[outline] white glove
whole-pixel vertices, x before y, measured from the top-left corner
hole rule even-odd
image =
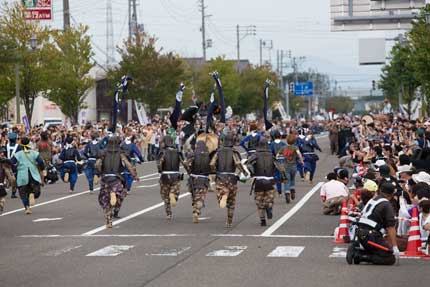
[[[398,246],[393,246],[393,254],[395,257],[399,257],[400,256],[400,252]]]

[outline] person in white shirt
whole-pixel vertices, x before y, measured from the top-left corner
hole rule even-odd
[[[337,173],[328,173],[327,178],[328,182],[324,183],[321,188],[320,192],[320,196],[323,204],[323,215],[336,215],[340,214],[341,209],[343,200],[347,198],[349,194],[347,187],[345,185],[345,181],[347,181],[348,177],[345,170],[342,170]]]

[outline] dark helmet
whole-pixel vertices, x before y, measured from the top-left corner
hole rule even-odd
[[[120,136],[112,136],[110,137],[109,138],[106,146],[106,150],[112,152],[116,152],[120,150],[120,146],[121,140],[119,137]]]
[[[164,136],[162,140],[162,141],[166,147],[173,147],[174,145],[174,144],[173,140],[171,136]]]
[[[225,147],[233,147],[234,145],[234,137],[232,133],[227,133],[229,134],[225,135],[223,145]]]
[[[257,150],[260,151],[269,151],[270,149],[268,141],[266,138],[262,137],[259,142]]]

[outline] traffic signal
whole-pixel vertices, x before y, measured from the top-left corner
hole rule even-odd
[[[293,94],[294,92],[294,84],[295,83],[291,82],[289,84],[289,92]]]
[[[376,81],[374,80],[372,80],[372,90],[376,90]]]

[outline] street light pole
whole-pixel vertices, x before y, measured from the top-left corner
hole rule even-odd
[[[20,124],[20,117],[21,119],[20,110],[20,76],[19,78],[20,68],[18,62],[15,66],[15,76],[16,86],[15,84],[16,92],[15,90],[16,94],[16,123],[19,124]]]

